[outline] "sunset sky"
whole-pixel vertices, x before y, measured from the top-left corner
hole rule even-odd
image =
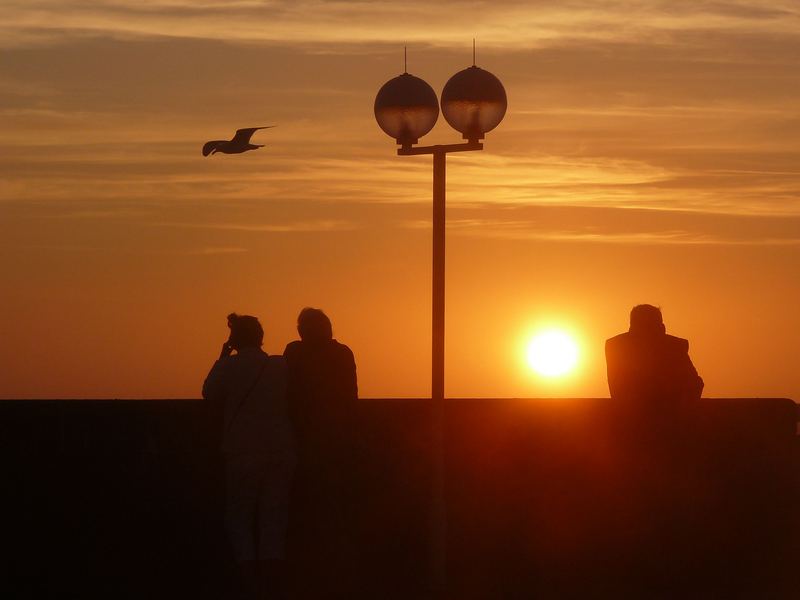
[[[0,398],[194,398],[227,333],[225,315],[231,311],[259,315],[265,328],[265,350],[277,354],[293,338],[296,315],[303,306],[322,307],[332,318],[335,336],[355,351],[362,397],[424,396],[430,392],[431,157],[401,157],[373,119],[373,102],[380,85],[403,71],[403,45],[408,44],[408,70],[440,91],[448,78],[472,62],[472,37],[477,38],[477,64],[502,79],[510,102],[506,118],[485,140],[485,150],[448,158],[446,394],[461,397],[607,396],[603,341],[626,329],[630,306],[645,302],[662,306],[668,332],[690,339],[690,355],[706,383],[706,396],[783,396],[800,400],[797,346],[800,317],[800,4],[795,0],[755,2],[676,0],[443,2],[112,0],[4,0],[0,6],[0,270],[2,274]],[[570,375],[548,381],[529,369],[525,346],[536,331],[554,326],[570,332],[580,344],[578,368]],[[273,125],[252,138],[267,147],[246,154],[201,156],[204,141],[229,138],[238,127]],[[454,143],[461,139],[442,118],[422,143]]]

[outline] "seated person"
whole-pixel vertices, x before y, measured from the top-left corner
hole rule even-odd
[[[651,305],[636,305],[631,311],[629,331],[607,340],[605,347],[609,390],[612,399],[625,401],[664,404],[673,403],[700,398],[704,384],[693,365],[688,353],[688,340],[666,334],[660,309]]]

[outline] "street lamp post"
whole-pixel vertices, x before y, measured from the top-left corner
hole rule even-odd
[[[431,381],[432,419],[431,424],[432,458],[431,537],[430,552],[431,582],[434,589],[443,590],[446,583],[446,523],[444,437],[445,248],[446,184],[446,157],[448,153],[481,150],[483,136],[498,125],[505,114],[507,103],[504,87],[494,75],[474,65],[455,74],[446,84],[442,93],[441,110],[448,123],[463,135],[466,143],[418,147],[413,145],[432,129],[438,119],[439,103],[433,90],[426,82],[405,72],[384,84],[377,94],[374,108],[376,120],[383,131],[395,139],[399,147],[397,153],[402,156],[431,154],[433,158],[433,215],[432,284],[432,364]]]

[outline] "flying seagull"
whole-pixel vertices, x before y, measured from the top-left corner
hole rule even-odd
[[[260,145],[251,144],[250,140],[254,132],[260,129],[272,128],[276,126],[271,126],[238,129],[231,140],[215,140],[205,143],[202,150],[203,156],[207,156],[219,152],[227,154],[235,154],[257,149],[264,146]]]

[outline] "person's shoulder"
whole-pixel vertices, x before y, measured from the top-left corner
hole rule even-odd
[[[267,355],[267,363],[271,366],[278,368],[284,368],[286,363],[285,357],[282,355]]]
[[[236,361],[237,355],[229,355],[227,356],[222,356],[215,362],[214,366],[220,368],[226,368],[235,363]]]
[[[630,332],[623,332],[606,340],[605,344],[607,348],[617,346],[626,342],[630,337]]]
[[[332,341],[332,346],[339,355],[343,356],[352,357],[354,356],[352,350],[346,345],[339,342],[335,338]]]
[[[280,355],[267,355],[265,363],[265,369],[268,374],[268,377],[284,380],[286,378],[287,368],[286,360]]]
[[[241,360],[238,354],[232,354],[234,355],[225,356],[218,359],[214,365],[213,369],[223,372],[228,372],[236,369]]]
[[[681,338],[667,334],[665,336],[666,342],[669,346],[675,349],[688,351],[689,345],[688,339]]]
[[[302,342],[299,340],[295,340],[288,343],[285,348],[283,354],[285,358],[289,357],[301,351],[302,347]]]
[[[214,362],[209,373],[209,377],[214,378],[226,378],[230,376],[231,371],[235,368],[236,363],[235,356],[225,356],[221,357]]]

